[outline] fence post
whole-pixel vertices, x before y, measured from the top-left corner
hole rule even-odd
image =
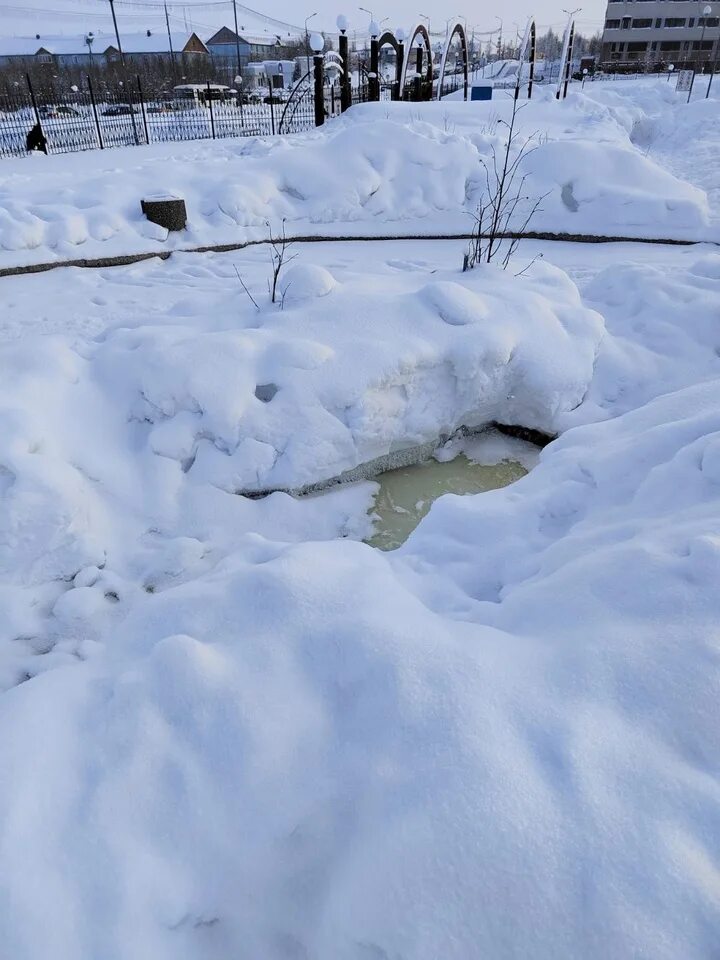
[[[212,99],[211,92],[211,86],[209,80],[207,83],[207,96],[210,113],[211,129],[212,139],[215,139],[215,132],[214,115]]]
[[[127,92],[128,105],[130,109],[130,114],[132,125],[135,145],[140,145],[135,114],[135,107],[133,100],[132,88],[125,72],[124,75],[125,79],[122,83],[123,90]]]
[[[325,116],[324,91],[323,81],[324,79],[324,59],[322,54],[316,54],[314,57],[314,101],[315,125],[320,126],[324,124]]]
[[[380,100],[379,57],[379,44],[377,36],[372,36],[370,44],[370,70],[368,75],[369,83],[369,100],[375,102]]]
[[[104,146],[95,97],[90,76],[88,73],[87,80],[90,97],[99,145],[100,149],[104,149]]]
[[[274,107],[274,98],[273,91],[272,82],[270,82],[269,91],[269,101],[271,121],[271,132],[274,136],[276,132],[275,122]]]
[[[352,100],[349,49],[349,41],[345,30],[342,30],[339,37],[339,54],[342,61],[342,66],[343,72],[340,79],[340,91],[341,111],[344,112],[351,106]]]
[[[143,120],[146,143],[150,144],[149,130],[141,82],[140,76],[137,74],[137,84],[139,97]]]
[[[42,130],[42,126],[34,92],[29,73],[26,76],[28,88],[30,94],[32,105],[36,118],[36,122],[44,136],[44,132]]]
[[[405,56],[405,45],[404,41],[399,41],[397,49],[396,66],[396,78],[395,85],[396,95],[394,99],[398,100],[402,100],[403,96],[403,92],[401,86]]]

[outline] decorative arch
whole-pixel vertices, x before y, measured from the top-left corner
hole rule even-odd
[[[575,21],[568,20],[564,35],[560,70],[558,80],[558,84],[556,90],[556,99],[561,99],[561,94],[563,99],[567,96],[567,91],[570,78],[573,50],[575,27]]]
[[[385,31],[379,38],[377,42],[378,60],[378,69],[379,63],[380,52],[385,45],[392,47],[396,55],[396,73],[395,80],[392,87],[392,99],[400,99],[402,87],[399,85],[404,64],[404,57],[405,51],[404,44],[399,41],[391,31]]]
[[[448,55],[452,44],[453,39],[456,35],[459,36],[463,57],[464,88],[464,100],[467,100],[469,79],[468,70],[468,47],[466,33],[462,23],[457,21],[448,36],[442,56],[437,91],[437,100],[442,99],[442,89]]]
[[[378,41],[378,49],[382,49],[383,46],[389,45],[395,50],[396,54],[400,54],[400,45],[393,33],[391,31],[387,31],[381,35]]]
[[[536,52],[536,24],[532,17],[528,19],[519,55],[519,62],[517,80],[515,91],[515,99],[518,99],[520,88],[522,84],[522,71],[524,62],[529,50],[529,68],[528,91],[528,99],[531,99],[534,75]]]
[[[420,23],[414,29],[411,35],[409,42],[406,46],[406,55],[400,82],[400,97],[402,98],[404,93],[407,77],[408,66],[410,61],[413,49],[415,49],[418,37],[422,39],[427,61],[426,82],[432,85],[433,73],[432,48],[429,34],[424,24]]]

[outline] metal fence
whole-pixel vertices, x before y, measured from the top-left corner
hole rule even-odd
[[[313,76],[309,72],[289,90],[273,90],[251,101],[247,95],[211,84],[186,85],[183,95],[175,92],[147,97],[140,77],[127,78],[112,85],[89,77],[68,89],[46,84],[34,88],[30,77],[0,91],[0,157],[23,156],[29,148],[28,137],[34,138],[34,148],[53,154],[133,145],[245,136],[264,136],[295,133],[315,128],[317,119]],[[322,115],[327,120],[341,114],[341,87],[336,77],[334,82],[324,82]],[[417,80],[402,91],[404,99],[431,99],[433,85]],[[373,96],[366,76],[361,76],[359,85],[350,90],[352,104],[366,102]],[[382,78],[377,92],[381,100],[398,100],[400,93],[397,82]],[[455,80],[447,78],[450,90]]]
[[[34,127],[39,126],[48,153],[62,153],[148,143],[246,136],[261,136],[302,131],[315,127],[312,98],[302,97],[279,129],[288,98],[286,92],[274,91],[259,102],[250,102],[242,96],[221,97],[211,85],[197,90],[192,98],[164,97],[146,98],[140,79],[136,77],[110,89],[107,85],[95,86],[88,77],[82,85],[63,92],[49,87],[35,90],[28,77],[25,85],[16,84],[0,94],[0,156],[21,156],[27,152],[27,136]],[[328,94],[328,115],[334,115],[335,91]]]

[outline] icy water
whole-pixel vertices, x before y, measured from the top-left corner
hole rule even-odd
[[[433,459],[413,466],[390,471],[375,478],[381,487],[374,501],[373,513],[376,517],[373,535],[366,542],[382,550],[392,550],[404,543],[423,517],[427,514],[434,500],[446,493],[463,495],[483,492],[507,486],[527,474],[527,469],[519,462],[508,460],[490,465],[475,463],[460,454],[450,461],[440,462]]]

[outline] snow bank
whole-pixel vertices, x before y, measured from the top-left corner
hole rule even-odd
[[[497,121],[508,118],[511,102],[503,96],[490,103],[367,104],[358,106],[320,132],[271,140],[244,139],[164,145],[3,162],[4,182],[0,189],[0,266],[65,258],[94,257],[267,237],[267,220],[277,226],[284,217],[292,234],[368,234],[381,230],[389,234],[467,232],[485,186],[484,162],[501,146],[504,127]],[[558,104],[539,95],[520,114],[521,141],[531,137],[537,148],[527,162],[527,192],[532,198],[548,194],[532,225],[534,229],[575,233],[702,239],[716,236],[707,226],[707,201],[702,191],[668,173],[632,142],[629,109],[613,109],[579,93]],[[169,191],[187,199],[189,228],[177,237],[143,219],[139,198],[155,191]],[[640,107],[634,106],[633,118],[643,115]]]
[[[442,497],[404,549],[390,558],[359,543],[338,542],[287,546],[250,537],[190,580],[124,601],[125,618],[107,627],[107,654],[23,684],[0,698],[2,872],[8,895],[0,903],[6,950],[15,958],[102,956],[221,960],[229,956],[358,960],[375,956],[462,960],[475,956],[707,958],[715,949],[718,821],[717,576],[720,569],[720,391],[715,381],[667,396],[611,422],[576,428],[546,451],[537,470],[510,489],[476,497]],[[104,586],[78,586],[64,595],[87,612],[109,605]]]
[[[717,583],[720,563],[720,380],[717,375],[720,255],[708,252],[663,270],[627,265],[606,270],[586,287],[588,302],[604,311],[606,327],[560,270],[538,262],[518,279],[490,268],[463,275],[425,261],[393,260],[354,272],[335,251],[322,269],[300,260],[291,266],[303,297],[256,311],[236,280],[232,258],[187,257],[129,272],[145,311],[130,315],[131,286],[111,325],[92,340],[74,315],[76,334],[18,339],[0,348],[0,771],[0,921],[6,953],[15,960],[154,957],[158,960],[437,958],[493,957],[707,959],[715,949],[718,916]],[[388,556],[352,540],[367,534],[368,483],[301,500],[279,493],[256,502],[225,491],[243,470],[262,480],[337,467],[408,436],[424,436],[469,413],[574,427],[545,449],[534,472],[511,488],[476,497],[441,497],[403,549]],[[92,316],[95,286],[80,271],[66,277],[76,313]],[[265,277],[258,268],[245,282],[261,298]],[[58,276],[34,280],[38,291],[57,290]],[[196,290],[178,292],[180,263]]]

